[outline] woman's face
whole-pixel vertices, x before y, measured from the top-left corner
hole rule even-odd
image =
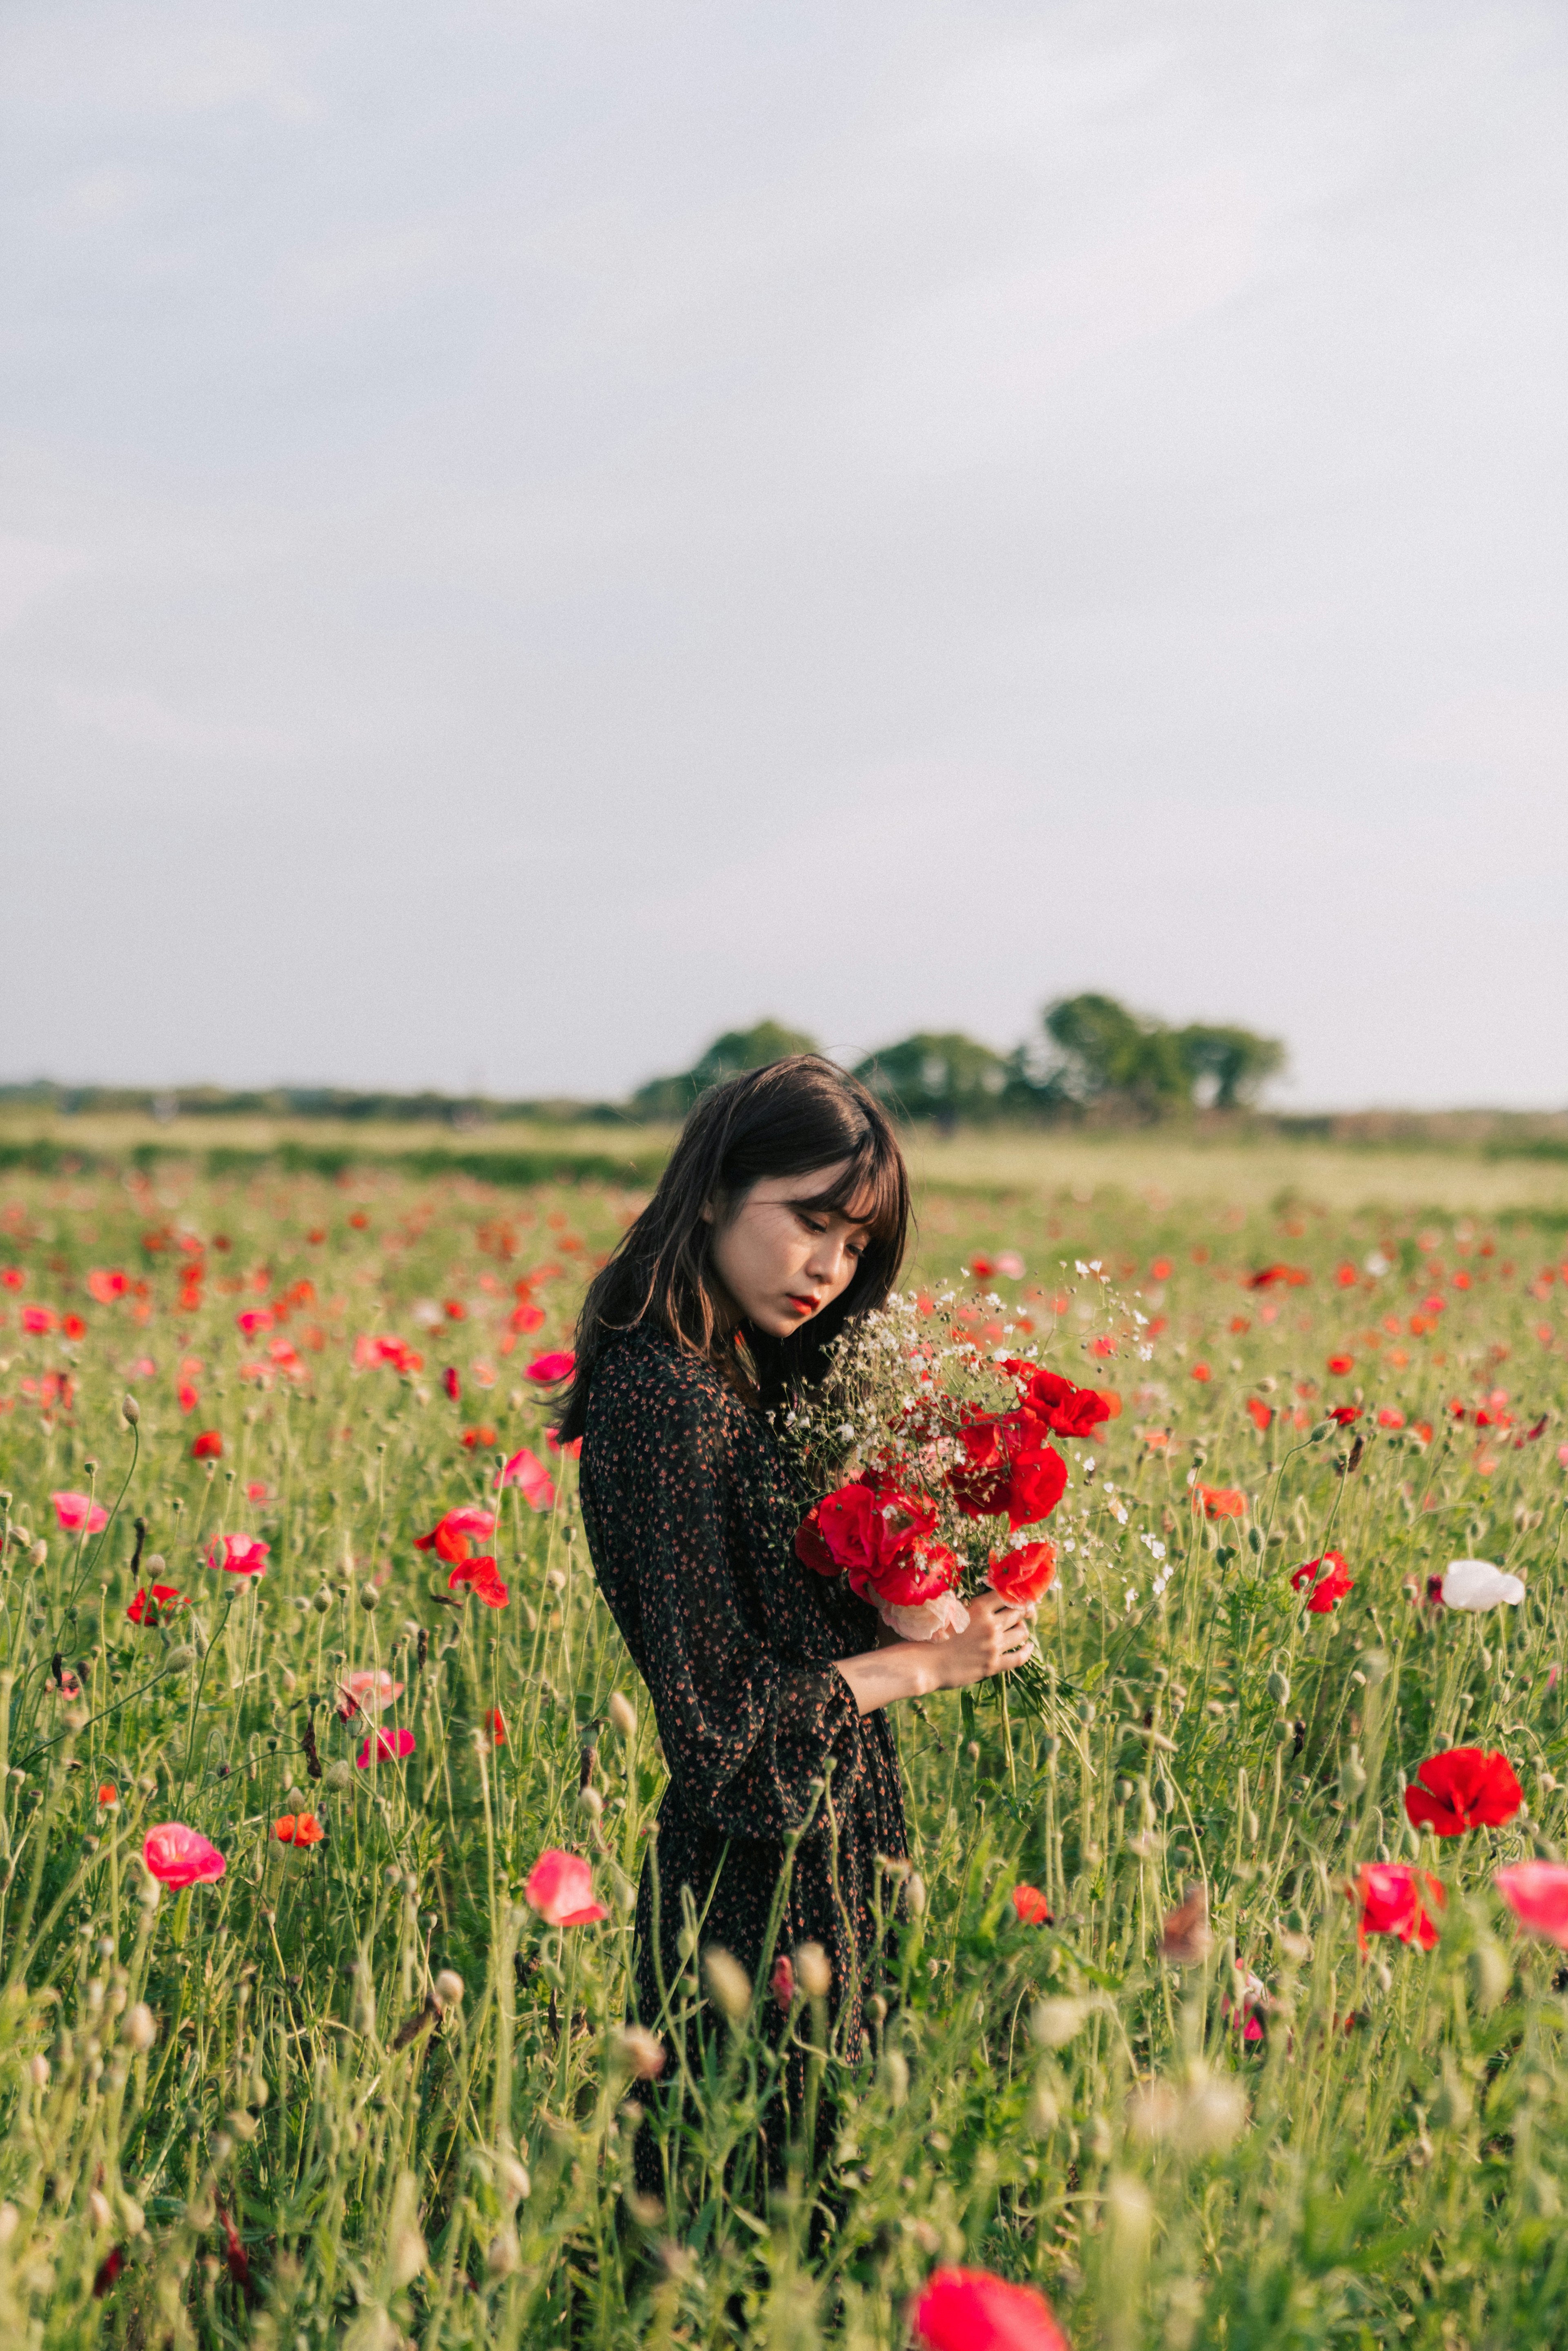
[[[743,1319],[776,1337],[786,1337],[816,1317],[849,1287],[867,1243],[867,1223],[836,1210],[806,1204],[834,1186],[847,1162],[793,1176],[758,1179],[727,1217],[709,1207],[703,1214],[715,1228],[710,1256],[720,1283]]]

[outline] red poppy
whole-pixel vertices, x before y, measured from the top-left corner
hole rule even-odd
[[[1200,1482],[1194,1489],[1193,1508],[1201,1508],[1207,1520],[1245,1517],[1248,1510],[1248,1498],[1240,1489],[1211,1488]]]
[[[1021,1411],[1001,1415],[974,1415],[957,1432],[966,1458],[947,1474],[947,1482],[964,1516],[977,1519],[1005,1512],[1012,1528],[1032,1523],[1051,1514],[1060,1501],[1067,1485],[1067,1466],[1061,1456],[1045,1441],[1045,1424],[1031,1413]]]
[[[115,2246],[99,2265],[94,2275],[92,2292],[94,2299],[101,2299],[110,2289],[123,2272],[128,2256],[127,2250],[124,2246]]]
[[[362,1770],[370,1767],[372,1752],[379,1760],[402,1761],[414,1750],[416,1742],[413,1733],[405,1729],[378,1729],[371,1737],[368,1737],[355,1757],[356,1767]]]
[[[442,1384],[444,1390],[449,1400],[455,1402],[460,1400],[461,1391],[461,1382],[459,1374],[455,1367],[448,1366],[442,1374]]]
[[[1354,1360],[1353,1356],[1343,1353],[1335,1353],[1327,1358],[1327,1368],[1332,1374],[1342,1376],[1348,1374],[1354,1368]]]
[[[1052,1914],[1046,1897],[1039,1888],[1028,1884],[1019,1884],[1012,1890],[1012,1900],[1018,1917],[1022,1923],[1033,1925],[1052,1923]]]
[[[1377,1415],[1377,1425],[1385,1429],[1398,1430],[1405,1426],[1406,1415],[1396,1407],[1385,1406],[1379,1409]]]
[[[788,2011],[792,2004],[795,1993],[795,1977],[791,1960],[787,1954],[780,1954],[777,1959],[769,1979],[770,1989],[779,2006]]]
[[[555,1384],[570,1377],[575,1366],[575,1355],[570,1350],[543,1353],[526,1367],[526,1376],[542,1384]]]
[[[580,1459],[582,1442],[581,1437],[569,1441],[563,1446],[556,1430],[552,1428],[546,1431],[546,1443],[549,1449],[573,1459]]]
[[[461,1561],[453,1570],[448,1579],[448,1589],[455,1589],[461,1585],[470,1585],[482,1603],[494,1609],[503,1608],[508,1604],[508,1586],[500,1579],[494,1556],[485,1555]]]
[[[1358,1943],[1364,1955],[1370,1935],[1393,1935],[1406,1945],[1416,1941],[1424,1950],[1433,1949],[1439,1937],[1430,1911],[1446,1907],[1446,1892],[1438,1879],[1408,1865],[1364,1864],[1350,1890],[1352,1899],[1359,1902]]]
[[[207,1430],[198,1434],[192,1445],[191,1451],[192,1458],[197,1459],[214,1459],[221,1458],[224,1450],[224,1443],[221,1434],[215,1430]]]
[[[209,1547],[206,1563],[210,1569],[241,1576],[258,1576],[265,1573],[270,1546],[258,1539],[245,1533],[214,1535]]]
[[[113,1782],[106,1782],[99,1785],[97,1793],[97,1802],[99,1806],[106,1810],[117,1810],[119,1806],[119,1798],[117,1787]]]
[[[24,1287],[26,1280],[25,1270],[12,1264],[0,1269],[0,1285],[13,1291],[18,1290]]]
[[[236,1326],[245,1336],[250,1337],[272,1329],[275,1322],[274,1311],[266,1307],[242,1310],[235,1318]]]
[[[541,1327],[545,1319],[544,1310],[526,1299],[514,1308],[509,1318],[510,1327],[515,1332],[527,1334]]]
[[[989,1555],[988,1583],[1006,1601],[1025,1605],[1040,1598],[1053,1583],[1056,1567],[1056,1552],[1051,1542],[1041,1541]]]
[[[549,1510],[555,1501],[555,1485],[548,1470],[530,1449],[523,1447],[512,1456],[497,1472],[495,1483],[498,1489],[516,1485],[535,1511]]]
[[[55,1329],[56,1318],[52,1311],[39,1306],[30,1305],[23,1309],[21,1322],[24,1332],[35,1335],[44,1335]]]
[[[1247,1408],[1249,1416],[1260,1433],[1267,1431],[1272,1423],[1273,1410],[1258,1397],[1248,1398]]]
[[[488,1424],[478,1424],[463,1430],[461,1441],[465,1447],[472,1451],[493,1447],[497,1441],[497,1432],[494,1426]]]
[[[275,1823],[273,1834],[278,1842],[301,1847],[308,1847],[320,1842],[326,1834],[323,1827],[311,1813],[280,1816]]]
[[[1210,1368],[1206,1362],[1198,1362],[1193,1365],[1190,1376],[1193,1380],[1201,1384],[1208,1383],[1212,1376]]]
[[[158,1624],[164,1614],[178,1605],[190,1604],[187,1598],[172,1584],[154,1583],[150,1590],[139,1589],[126,1612],[129,1620],[136,1625]]]
[[[1054,1433],[1075,1438],[1092,1439],[1100,1424],[1112,1416],[1107,1399],[1092,1388],[1079,1387],[1063,1376],[1019,1359],[1008,1359],[1001,1368],[1018,1384],[1021,1407]]]
[[[451,1564],[471,1556],[470,1536],[485,1540],[493,1534],[497,1524],[496,1513],[477,1506],[466,1506],[448,1511],[427,1534],[415,1540],[414,1547],[423,1551],[434,1550],[438,1557]]]
[[[73,1313],[68,1313],[62,1318],[61,1328],[63,1335],[69,1341],[78,1341],[86,1335],[87,1326],[83,1319]]]
[[[1010,2283],[984,2271],[943,2267],[934,2272],[910,2306],[909,2319],[915,2343],[925,2351],[1070,2351],[1070,2346],[1043,2296],[1031,2286]]]
[[[1306,1604],[1310,1613],[1327,1614],[1354,1588],[1354,1579],[1348,1574],[1346,1561],[1337,1550],[1331,1550],[1321,1557],[1304,1563],[1292,1573],[1291,1582],[1292,1589],[1308,1593]]]
[[[593,1900],[591,1865],[583,1857],[557,1848],[546,1848],[539,1855],[523,1886],[523,1899],[551,1926],[572,1926],[595,1922],[610,1916],[607,1907]]]
[[[1416,1780],[1406,1788],[1404,1800],[1408,1819],[1416,1827],[1428,1827],[1440,1837],[1456,1836],[1473,1826],[1498,1826],[1513,1818],[1523,1802],[1523,1791],[1511,1764],[1500,1751],[1487,1752],[1476,1748],[1461,1748],[1435,1755],[1419,1764]]]
[[[493,1741],[497,1747],[507,1742],[507,1729],[502,1708],[495,1708],[488,1712],[487,1726]]]
[[[1248,1277],[1246,1286],[1252,1290],[1266,1290],[1279,1284],[1294,1287],[1305,1286],[1310,1278],[1307,1270],[1281,1262],[1261,1269]]]
[[[1327,1417],[1333,1420],[1342,1428],[1351,1425],[1361,1416],[1360,1406],[1341,1405],[1328,1407]]]

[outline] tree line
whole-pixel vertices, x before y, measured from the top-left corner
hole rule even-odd
[[[1012,1119],[1049,1123],[1098,1115],[1147,1122],[1198,1108],[1233,1109],[1251,1104],[1264,1081],[1282,1071],[1287,1058],[1282,1041],[1233,1025],[1197,1023],[1177,1027],[1134,1011],[1110,996],[1090,992],[1057,998],[1042,1009],[1039,1033],[1005,1054],[959,1032],[917,1032],[859,1061],[852,1071],[898,1114],[946,1127]],[[718,1036],[690,1070],[650,1081],[632,1096],[632,1112],[643,1119],[678,1119],[708,1086],[788,1054],[821,1050],[811,1036],[769,1019]]]

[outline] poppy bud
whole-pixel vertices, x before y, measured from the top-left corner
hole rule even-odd
[[[137,1399],[132,1393],[127,1392],[122,1398],[121,1412],[126,1423],[134,1427],[140,1421],[140,1406]]]
[[[628,1742],[635,1737],[637,1726],[637,1712],[632,1702],[621,1691],[617,1690],[611,1695],[608,1708],[609,1719],[619,1734]]]
[[[367,1583],[361,1587],[358,1595],[361,1605],[369,1611],[373,1611],[379,1604],[381,1594],[373,1583]]]
[[[152,2048],[156,2039],[156,2023],[150,2007],[144,2002],[137,2002],[128,2009],[120,2029],[120,2039],[137,2053],[144,2053]]]
[[[797,1979],[803,1991],[811,1999],[827,1999],[831,1988],[831,1967],[828,1956],[821,1945],[813,1940],[802,1943],[793,1953],[793,1963]]]
[[[39,1569],[46,1563],[47,1556],[47,1546],[46,1541],[41,1539],[33,1543],[28,1552],[29,1564]]]
[[[434,1980],[433,1990],[437,2004],[444,2009],[460,2005],[465,1993],[462,1978],[454,1970],[446,1969],[440,1971]]]
[[[1291,1693],[1291,1687],[1288,1677],[1277,1669],[1269,1674],[1266,1686],[1269,1696],[1281,1707],[1288,1704]]]
[[[927,1894],[925,1880],[918,1872],[912,1872],[907,1882],[906,1891],[909,1907],[913,1916],[917,1917],[923,1916],[926,1908]]]
[[[333,1605],[333,1594],[329,1588],[324,1584],[319,1588],[314,1596],[312,1605],[318,1613],[326,1614]]]
[[[520,2259],[520,2252],[515,2230],[507,2229],[498,2232],[486,2250],[486,2268],[491,2276],[498,2278],[509,2275],[517,2269]]]
[[[660,2037],[643,2025],[626,2025],[616,2037],[615,2048],[618,2058],[638,2079],[653,2080],[661,2074],[666,2062],[666,2051]]]
[[[167,1669],[175,1674],[187,1673],[196,1662],[197,1653],[193,1646],[187,1643],[175,1646],[168,1651],[165,1661]]]
[[[602,1796],[597,1789],[588,1786],[580,1790],[577,1800],[580,1807],[596,1820],[602,1816],[604,1807]]]
[[[751,2002],[751,1985],[745,1970],[728,1951],[716,1944],[704,1952],[704,1970],[711,1995],[732,2022],[739,2022],[747,2015]]]
[[[497,2159],[496,2176],[504,2209],[508,2214],[514,2210],[518,2203],[528,2199],[531,2193],[531,2180],[527,2168],[511,2155],[504,2154]]]

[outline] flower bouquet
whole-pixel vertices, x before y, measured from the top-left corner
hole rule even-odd
[[[984,1350],[962,1326],[963,1309],[949,1292],[937,1300],[896,1294],[842,1343],[822,1408],[785,1413],[784,1423],[816,1476],[834,1459],[841,1480],[810,1507],[796,1533],[795,1550],[805,1566],[827,1577],[841,1575],[902,1639],[928,1640],[964,1631],[969,1620],[964,1596],[986,1585],[1009,1601],[1031,1607],[1051,1589],[1056,1574],[1056,1546],[1040,1531],[1068,1489],[1069,1466],[1053,1438],[1091,1440],[1119,1407],[1117,1400],[1041,1365],[1035,1351]]]

